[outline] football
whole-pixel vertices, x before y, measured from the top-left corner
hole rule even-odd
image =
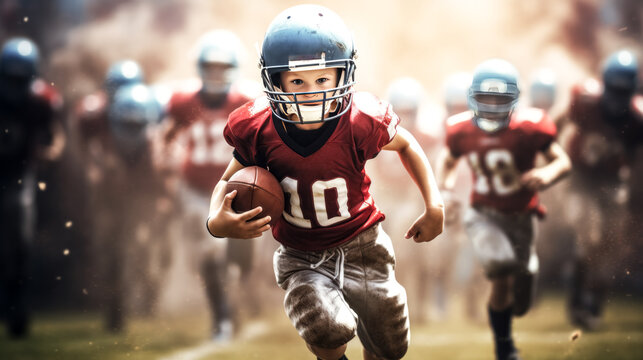
[[[282,215],[284,208],[284,194],[281,186],[275,177],[266,169],[256,166],[250,166],[242,169],[232,175],[227,184],[226,189],[226,194],[237,189],[237,194],[233,200],[232,205],[233,210],[238,213],[244,212],[260,206],[262,207],[262,212],[252,220],[271,215],[270,225],[273,226]]]

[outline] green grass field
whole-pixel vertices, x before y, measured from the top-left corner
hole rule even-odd
[[[131,321],[126,332],[120,335],[113,335],[103,331],[99,315],[57,314],[37,314],[34,319],[32,336],[25,340],[9,340],[5,334],[0,339],[0,359],[159,359],[166,360],[213,359],[315,359],[307,350],[281,309],[275,309],[274,313],[258,320],[250,321],[234,342],[224,345],[217,345],[207,342],[207,316],[157,319],[136,319]],[[603,327],[600,331],[581,334],[576,340],[570,340],[575,330],[566,320],[562,298],[550,295],[542,299],[528,315],[514,322],[515,337],[525,359],[643,359],[643,302],[627,297],[613,299],[608,306]],[[465,321],[458,315],[450,315],[446,320],[422,326],[412,326],[411,345],[405,359],[493,359],[490,333],[485,322],[476,324]],[[361,346],[355,338],[349,345],[347,356],[351,359],[361,359]]]

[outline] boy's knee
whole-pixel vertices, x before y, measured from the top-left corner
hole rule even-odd
[[[380,359],[395,360],[403,358],[407,352],[408,348],[408,338],[405,336],[399,336],[399,338],[393,341],[389,342],[389,346],[380,346],[376,354]]]
[[[313,284],[305,284],[289,291],[286,295],[285,302],[286,312],[301,336],[308,344],[318,347],[328,349],[336,348],[350,341],[356,335],[356,321],[353,314],[345,303],[340,299],[329,297],[333,293],[326,293],[323,298]]]

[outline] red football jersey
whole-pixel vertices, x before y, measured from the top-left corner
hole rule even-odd
[[[348,241],[365,229],[384,219],[384,214],[377,208],[369,191],[371,181],[363,169],[366,161],[376,156],[384,146],[390,142],[395,135],[399,119],[389,106],[368,93],[356,93],[350,110],[337,121],[328,123],[316,141],[305,147],[300,146],[287,134],[283,122],[272,116],[268,100],[264,96],[231,113],[224,132],[226,140],[235,148],[237,158],[245,165],[267,166],[280,182],[285,194],[286,204],[283,216],[272,229],[276,240],[287,246],[302,250],[321,250],[337,246]]]
[[[521,175],[534,167],[537,153],[546,150],[556,138],[556,126],[542,110],[531,108],[514,111],[508,128],[493,134],[485,133],[472,122],[473,112],[466,112],[452,116],[447,121],[447,146],[455,157],[466,156],[473,174],[473,186],[470,204],[490,207],[506,213],[536,211],[539,205],[537,193],[521,186],[520,181]]]
[[[233,87],[230,91],[224,104],[217,107],[208,107],[201,98],[198,88],[174,93],[168,104],[168,114],[183,127],[188,127],[182,132],[180,140],[185,147],[184,157],[181,161],[181,170],[182,176],[190,186],[205,192],[211,192],[225,170],[232,157],[232,150],[225,141],[223,137],[223,131],[229,114],[234,110],[250,100],[251,96],[245,94]]]
[[[107,96],[102,90],[85,96],[77,103],[74,111],[75,115],[73,127],[77,130],[81,141],[85,142],[91,139],[101,139],[102,143],[108,143],[109,133],[109,127],[107,115],[108,109],[108,101]]]
[[[626,165],[629,148],[643,142],[643,97],[639,95],[634,96],[630,104],[630,115],[616,124],[604,113],[600,105],[600,101],[603,89],[598,81],[592,79],[573,87],[568,116],[570,121],[577,126],[577,130],[572,134],[567,146],[567,150],[572,161],[575,171],[579,171],[595,179],[602,178],[616,178],[622,166]]]

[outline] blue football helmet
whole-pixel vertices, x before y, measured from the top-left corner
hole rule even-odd
[[[29,39],[17,37],[9,40],[4,44],[0,53],[0,96],[13,101],[19,101],[25,98],[29,95],[31,83],[38,74],[38,70],[40,58],[39,50],[36,44]]]
[[[104,82],[104,87],[110,99],[112,99],[119,88],[126,85],[130,85],[142,83],[144,80],[143,72],[138,63],[132,60],[124,60],[115,63],[110,66],[106,74]]]
[[[621,50],[610,55],[605,62],[602,73],[604,86],[604,90],[601,102],[608,115],[617,116],[625,114],[629,109],[631,99],[638,87],[638,62],[636,57],[632,52],[625,50]]]
[[[547,111],[549,111],[554,104],[556,99],[556,90],[557,86],[555,73],[550,69],[545,68],[536,72],[530,86],[530,98],[531,106]]]
[[[518,81],[518,73],[515,67],[510,63],[501,59],[490,59],[480,64],[474,71],[471,85],[468,92],[468,106],[474,113],[473,121],[475,125],[485,132],[492,133],[499,131],[507,127],[510,121],[511,115],[518,101],[520,92]]]
[[[338,118],[347,112],[351,104],[354,81],[355,61],[356,53],[351,32],[339,16],[327,8],[316,5],[300,5],[289,8],[278,15],[269,26],[264,38],[260,59],[262,78],[266,93],[271,104],[273,114],[283,121],[297,123],[314,123],[333,120]],[[279,74],[285,71],[300,71],[321,69],[324,68],[340,68],[339,80],[335,87],[326,91],[300,92],[287,93],[282,91]],[[306,105],[312,103],[318,103],[320,100],[303,100],[306,94],[319,94],[323,97],[320,105]],[[290,119],[295,114],[297,119]]]
[[[219,29],[207,33],[200,39],[198,59],[197,63],[199,74],[202,80],[203,86],[202,90],[207,94],[218,96],[227,94],[232,84],[239,76],[239,68],[243,50],[242,44],[238,37],[233,33],[227,30]]]
[[[141,84],[125,85],[118,89],[108,109],[108,114],[109,126],[118,151],[127,157],[140,155],[147,146],[146,133],[148,126],[158,123],[161,118],[161,109],[157,100],[153,92],[148,86]]]
[[[38,67],[40,58],[38,46],[30,40],[25,38],[14,38],[5,42],[0,55],[0,74],[14,78],[18,78],[30,80],[38,74]]]

